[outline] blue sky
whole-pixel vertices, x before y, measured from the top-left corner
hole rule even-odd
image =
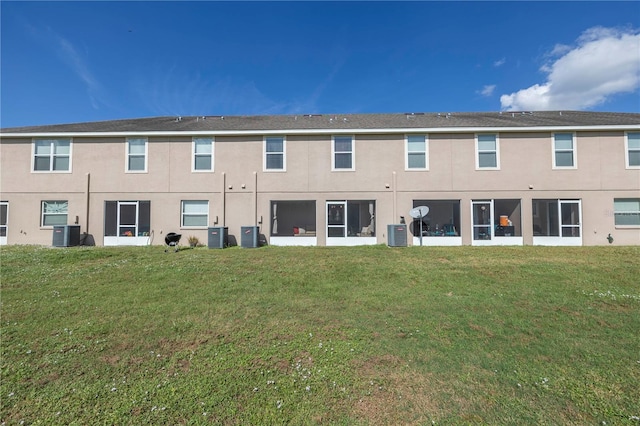
[[[0,127],[7,127],[170,115],[232,115],[395,112],[441,112],[567,109],[630,112],[640,112],[640,2],[522,2],[518,1],[388,2],[168,2],[31,2],[1,1]]]

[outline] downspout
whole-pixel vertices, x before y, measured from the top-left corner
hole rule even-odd
[[[86,173],[86,185],[85,198],[86,202],[85,209],[85,234],[88,235],[89,233],[89,228],[90,206],[90,173]]]
[[[395,171],[392,172],[393,204],[393,218],[392,224],[397,222],[393,222],[397,220],[397,175]]]
[[[254,226],[258,226],[258,210],[257,193],[258,193],[257,189],[258,179],[257,175],[257,171],[253,171],[254,177],[254,192],[253,196],[254,212]]]
[[[222,171],[222,226],[225,227],[226,225],[226,196],[227,192],[226,177],[226,173]]]

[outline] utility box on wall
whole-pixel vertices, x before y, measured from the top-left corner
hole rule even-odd
[[[254,248],[258,247],[259,231],[259,226],[241,226],[241,247],[246,248]]]
[[[52,245],[55,247],[67,247],[76,246],[80,245],[80,225],[61,225],[53,227],[53,236]]]
[[[393,247],[407,247],[407,224],[389,224],[387,233],[388,237],[388,246]]]
[[[223,248],[228,247],[228,227],[208,227],[208,248],[222,249]]]

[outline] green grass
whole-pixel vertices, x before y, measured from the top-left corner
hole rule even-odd
[[[162,247],[57,249],[13,246],[1,250],[1,342],[0,421],[4,424],[192,424],[569,424],[640,425],[640,247],[548,248],[390,248],[382,246],[349,248],[188,249],[165,254]]]

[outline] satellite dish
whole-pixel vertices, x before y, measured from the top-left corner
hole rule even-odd
[[[428,214],[429,210],[429,207],[425,206],[419,206],[410,210],[409,215],[415,219],[419,219],[424,217]]]

